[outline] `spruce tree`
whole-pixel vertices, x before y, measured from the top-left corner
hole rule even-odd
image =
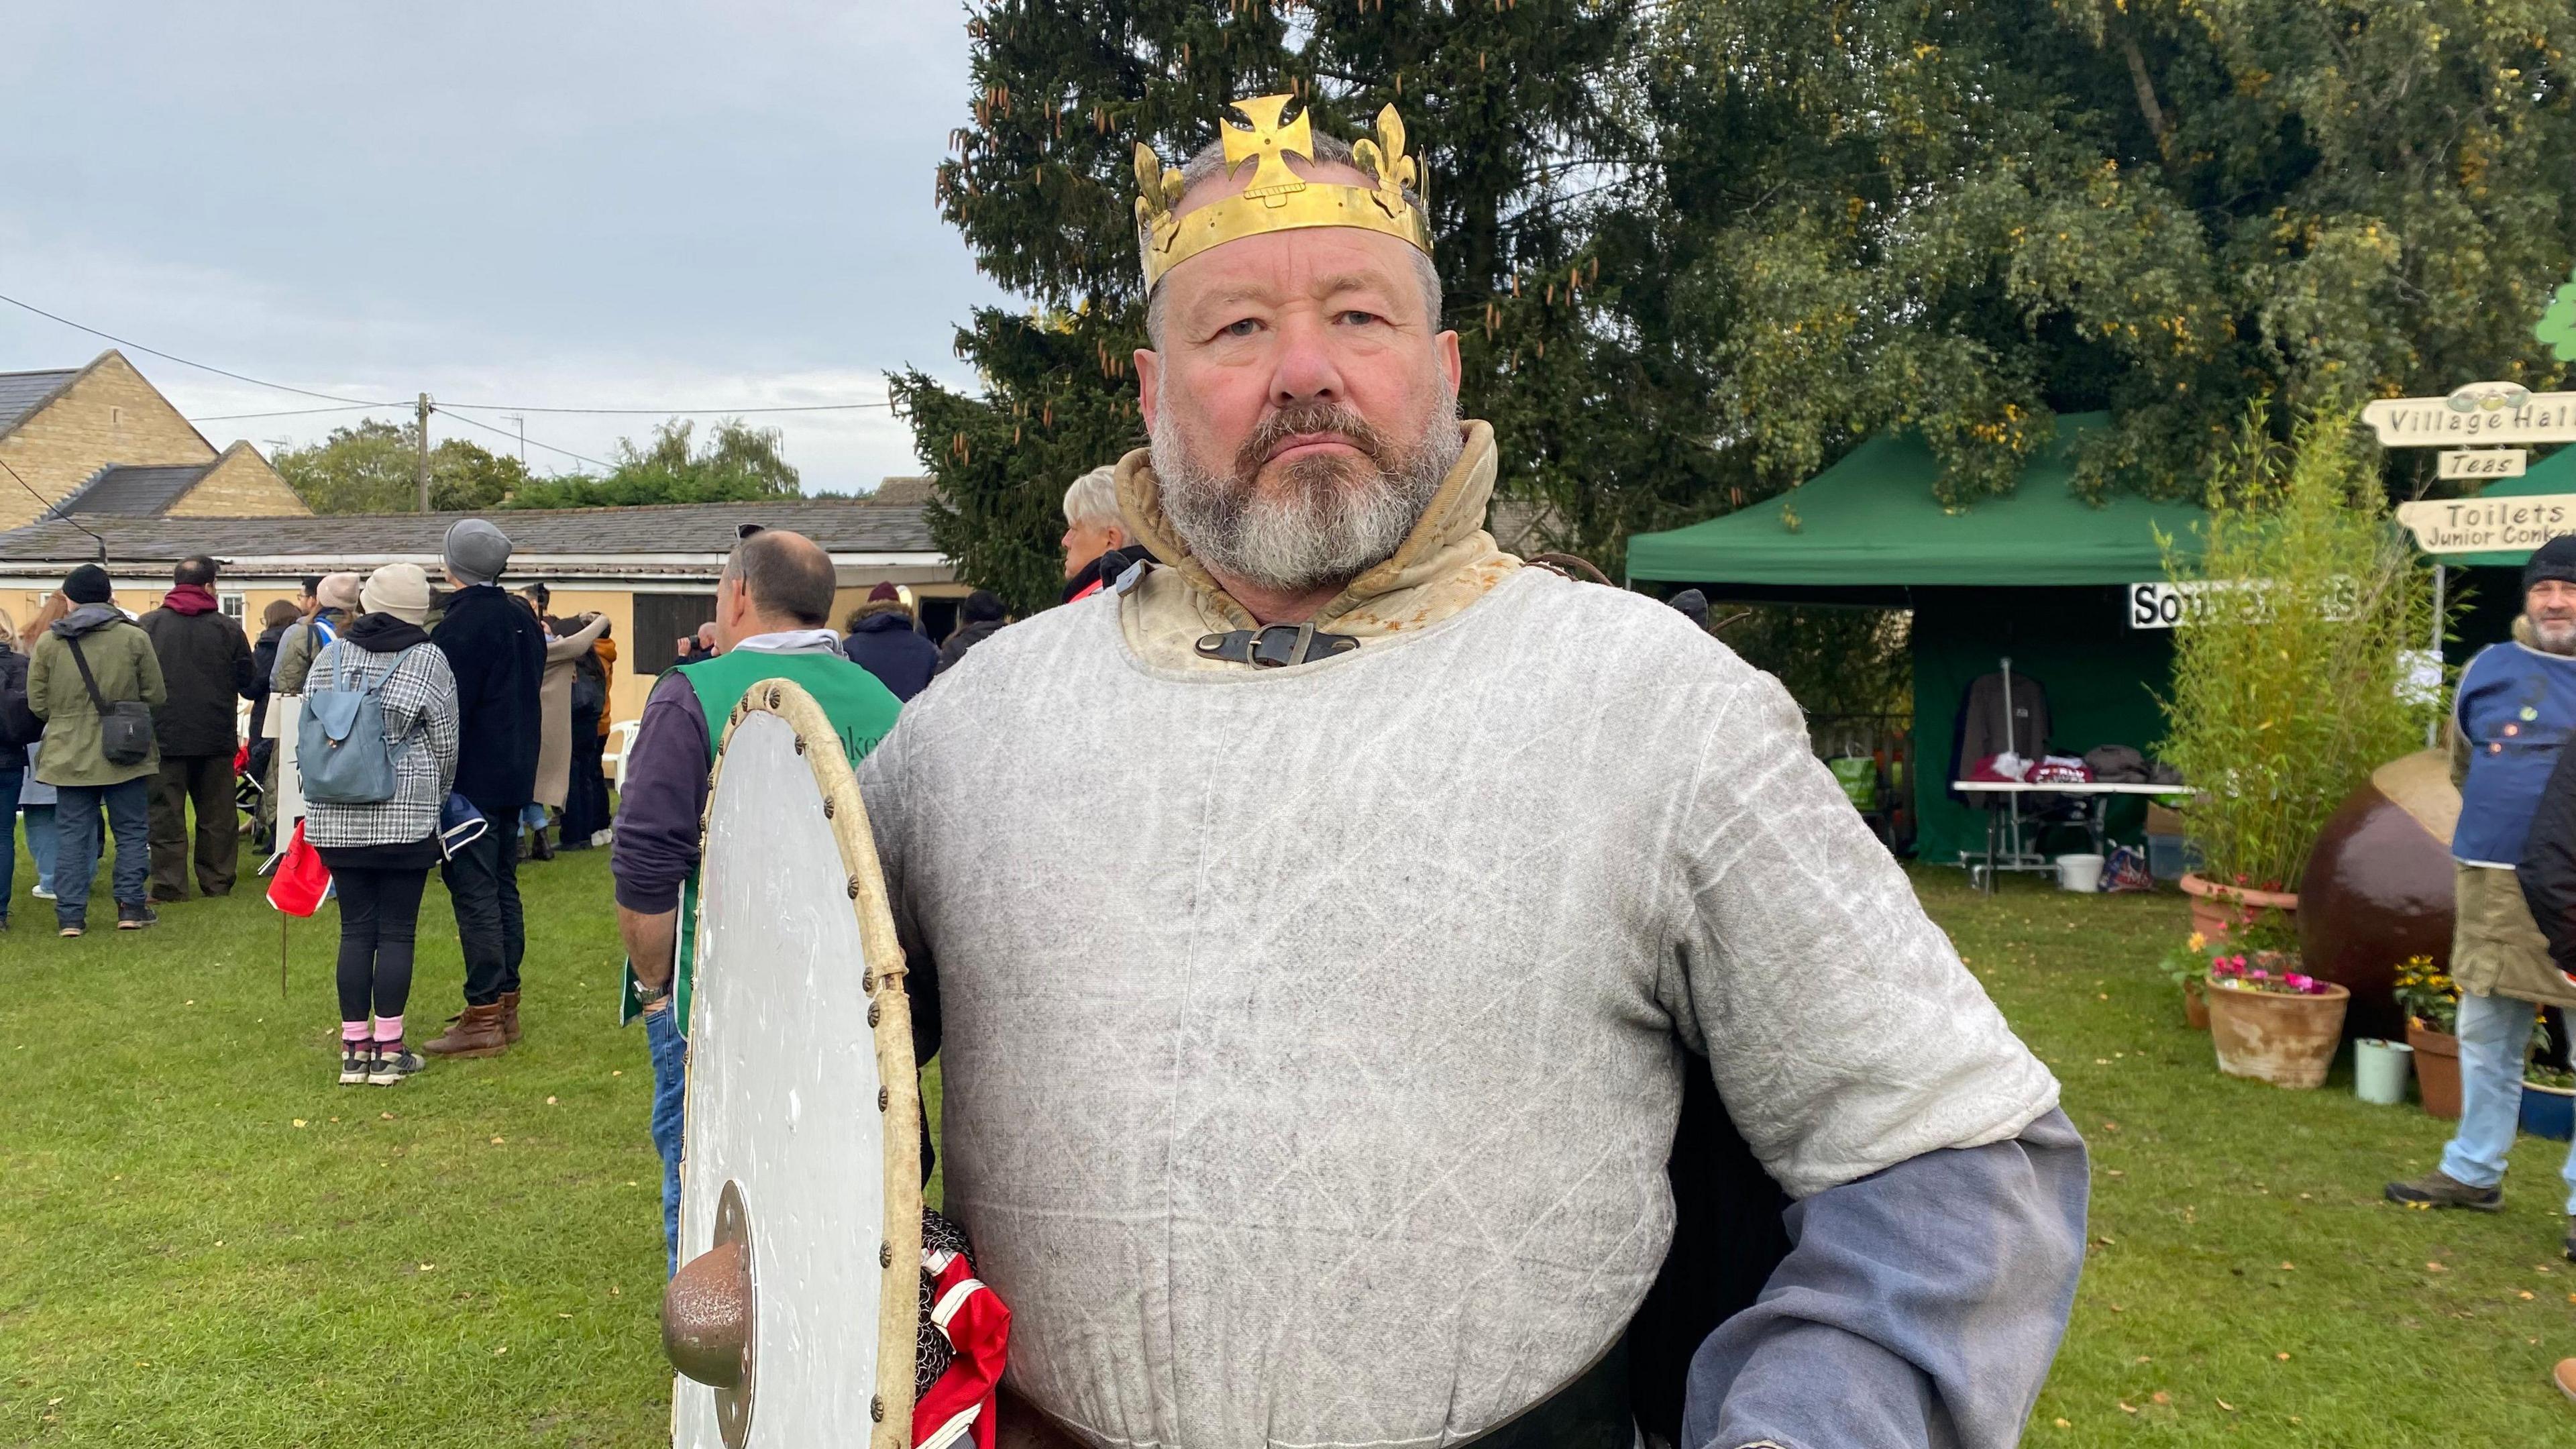
[[[1393,0],[995,0],[970,13],[973,96],[934,185],[939,207],[974,249],[981,269],[1032,305],[979,310],[956,337],[983,386],[972,396],[946,390],[917,370],[895,378],[895,392],[941,482],[931,528],[965,575],[1028,611],[1055,601],[1060,581],[1061,494],[1074,476],[1143,443],[1131,355],[1143,342],[1143,292],[1133,226],[1134,145],[1146,141],[1172,166],[1215,138],[1222,108],[1239,96],[1286,92],[1300,98],[1317,126],[1345,139],[1365,134],[1379,107],[1395,103],[1429,172],[1435,254],[1466,363],[1461,410],[1496,424],[1506,489],[1560,501],[1580,529],[1578,476],[1652,452],[1639,416],[1653,390],[1590,367],[1593,298],[1637,260],[1635,240],[1613,250],[1608,273],[1591,224],[1636,165],[1635,140],[1610,82],[1639,27],[1638,0],[1464,0],[1432,5]]]

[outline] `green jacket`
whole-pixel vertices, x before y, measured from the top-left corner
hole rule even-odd
[[[138,701],[157,708],[166,702],[166,689],[158,658],[147,633],[111,605],[86,605],[74,610],[37,640],[28,672],[30,710],[47,723],[36,774],[40,783],[57,786],[105,786],[155,774],[159,768],[158,747],[135,765],[111,765],[102,753],[100,711],[93,705],[68,640],[77,637],[102,699],[107,702]]]

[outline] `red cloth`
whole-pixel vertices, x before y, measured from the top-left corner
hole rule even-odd
[[[215,595],[203,585],[189,584],[176,584],[163,596],[162,605],[175,613],[194,616],[215,611],[218,605]]]
[[[306,840],[303,822],[298,820],[289,846],[270,882],[266,897],[275,908],[297,917],[311,917],[319,907],[330,884],[330,874],[317,852]]]
[[[1100,591],[1104,586],[1104,581],[1096,579],[1085,587],[1068,598],[1065,602],[1071,602],[1086,598]]]
[[[913,1443],[917,1449],[949,1449],[971,1440],[977,1449],[994,1449],[997,1385],[1006,1365],[1010,1313],[999,1297],[973,1275],[973,1264],[962,1254],[941,1250],[924,1250],[924,1268],[933,1278],[934,1296],[931,1321],[950,1342],[954,1357],[945,1371],[916,1402],[913,1418]]]

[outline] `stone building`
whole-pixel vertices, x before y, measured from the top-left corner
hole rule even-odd
[[[80,368],[0,373],[0,531],[67,515],[222,517],[308,515],[311,511],[261,455],[243,440],[219,450],[178,412],[119,352],[110,349]]]

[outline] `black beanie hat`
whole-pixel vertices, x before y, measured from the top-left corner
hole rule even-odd
[[[2549,580],[2576,583],[2576,535],[2560,535],[2549,540],[2531,553],[2522,571],[2521,586],[2526,593],[2537,583]]]
[[[63,587],[64,594],[72,603],[82,605],[107,603],[112,599],[113,591],[111,579],[106,570],[95,564],[84,564],[71,571],[66,577]]]

